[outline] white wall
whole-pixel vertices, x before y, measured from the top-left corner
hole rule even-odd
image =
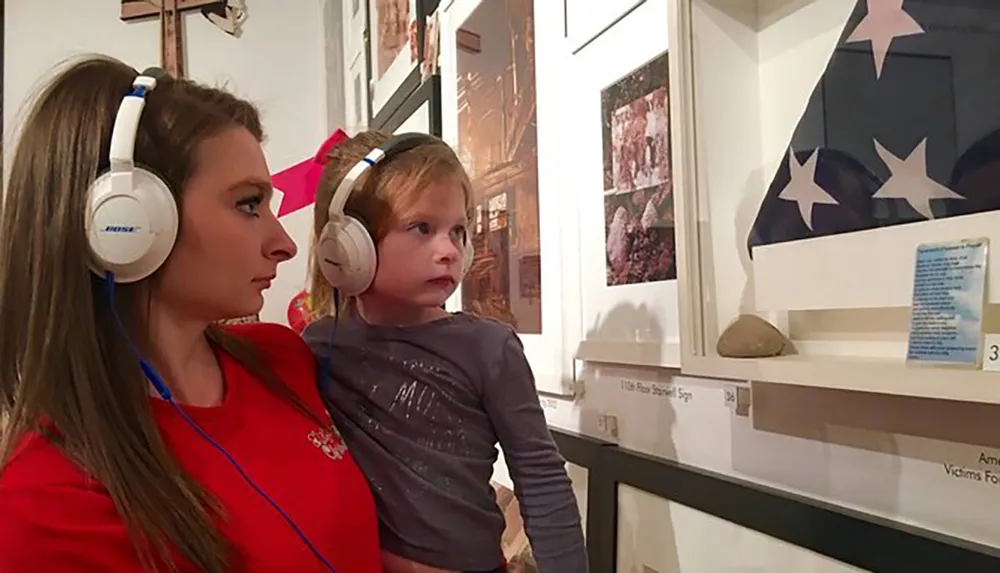
[[[273,173],[313,155],[327,133],[326,70],[323,3],[319,0],[250,0],[243,36],[238,39],[225,34],[197,12],[189,14],[183,19],[188,77],[213,85],[223,85],[260,106],[268,138],[263,147]],[[4,85],[3,96],[5,165],[8,161],[11,140],[23,102],[57,63],[76,55],[98,52],[114,56],[140,69],[159,63],[159,26],[156,20],[124,23],[119,19],[119,0],[7,0],[5,7]],[[278,279],[267,294],[262,320],[284,322],[286,304],[303,284],[311,215],[301,212],[283,221],[301,249],[298,258],[281,266]]]

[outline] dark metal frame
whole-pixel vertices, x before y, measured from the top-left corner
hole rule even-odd
[[[616,570],[618,527],[618,485],[627,485],[873,573],[911,573],[915,571],[981,572],[1000,571],[1000,549],[911,526],[725,475],[650,456],[579,434],[553,429],[555,441],[566,460],[588,469],[586,531],[591,572],[609,573]]]
[[[441,83],[441,78],[438,74],[427,79],[396,108],[391,109],[387,106],[380,115],[372,120],[371,128],[392,133],[419,109],[425,102],[429,103],[429,133],[440,138],[442,134]]]

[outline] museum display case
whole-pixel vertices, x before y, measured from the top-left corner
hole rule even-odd
[[[916,253],[919,245],[1000,239],[1000,195],[989,186],[990,175],[997,173],[1000,108],[994,104],[1000,72],[1000,6],[952,0],[916,2],[860,0],[679,0],[670,4],[671,123],[677,236],[682,370],[687,374],[1000,404],[1000,374],[991,371],[990,342],[985,344],[984,361],[963,369],[917,366],[907,360],[914,294]],[[984,349],[983,336],[999,332],[1000,265],[991,249],[985,264],[985,304],[969,300],[970,315],[957,308],[939,339],[973,334],[971,346]]]

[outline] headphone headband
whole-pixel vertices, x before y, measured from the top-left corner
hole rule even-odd
[[[350,169],[339,184],[334,193],[328,208],[328,218],[332,219],[343,215],[346,204],[361,178],[368,174],[373,167],[383,161],[425,144],[440,143],[440,138],[424,133],[404,133],[391,137],[373,149],[361,160]]]
[[[134,148],[140,121],[148,93],[155,90],[160,80],[169,76],[160,68],[152,67],[145,70],[134,79],[132,86],[132,90],[124,97],[117,113],[111,136],[109,155],[110,168],[111,172],[130,172],[134,167]]]
[[[147,93],[156,89],[157,79],[153,76],[140,75],[133,81],[132,90],[123,99],[118,110],[112,132],[109,151],[110,172],[112,173],[112,184],[113,188],[131,189],[131,181],[134,168],[134,149],[140,121],[145,104]]]
[[[157,68],[149,68],[135,78],[130,91],[122,98],[112,129],[108,157],[109,169],[95,180],[88,189],[87,211],[85,220],[91,255],[90,266],[94,273],[103,277],[109,272],[116,282],[127,283],[144,279],[157,270],[168,257],[176,239],[178,227],[177,207],[168,184],[153,173],[135,164],[134,151],[141,118],[148,93],[156,89],[158,81],[166,75]]]

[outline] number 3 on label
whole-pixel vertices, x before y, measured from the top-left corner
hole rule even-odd
[[[983,357],[983,370],[990,371],[1000,371],[1000,334],[987,334],[984,336]]]

